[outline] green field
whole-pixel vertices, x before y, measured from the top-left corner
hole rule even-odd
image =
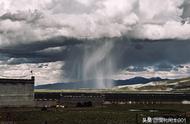
[[[49,108],[45,111],[43,111],[39,108],[6,108],[0,109],[0,123],[4,123],[9,122],[9,124],[13,124],[12,121],[15,124],[140,124],[141,121],[142,123],[142,117],[153,116],[162,116],[166,114],[173,115],[179,115],[186,116],[188,119],[190,116],[190,105],[145,105],[140,104],[142,105],[110,105],[97,107],[85,108]],[[187,118],[187,124],[190,124],[190,123]]]

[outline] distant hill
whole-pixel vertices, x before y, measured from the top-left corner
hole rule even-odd
[[[95,86],[94,82],[90,83],[89,81],[89,83],[85,82],[66,82],[62,83],[58,83],[48,84],[35,86],[35,89],[45,89],[54,90],[69,89],[74,89],[87,88],[91,88],[95,87]]]
[[[190,92],[190,78],[188,77],[186,78],[174,79],[159,81],[154,81],[149,83],[143,84],[137,84],[129,85],[117,86],[118,90],[127,91],[162,91],[179,92]]]
[[[41,85],[35,86],[35,89],[44,89],[53,90],[70,89],[80,89],[85,88],[90,89],[94,89],[94,86],[95,88],[97,84],[95,80],[90,80],[86,81],[74,82],[69,82],[57,83]],[[162,79],[159,77],[149,78],[139,77],[135,77],[130,79],[124,80],[114,80],[106,79],[104,80],[105,84],[104,85],[108,88],[112,88],[111,86],[115,87],[116,86],[129,85],[140,84],[144,84],[154,81],[162,81],[167,79]]]
[[[135,77],[130,79],[124,80],[115,80],[114,82],[114,86],[130,85],[139,84],[145,84],[150,82],[159,81],[167,80],[168,79],[163,79],[159,77],[148,78],[140,77]]]

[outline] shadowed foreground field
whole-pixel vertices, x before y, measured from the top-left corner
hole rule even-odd
[[[63,108],[65,109],[57,108],[49,108],[46,110],[42,111],[41,109],[37,108],[6,108],[2,108],[0,111],[0,124],[138,124],[142,123],[142,117],[155,116],[159,116],[168,115],[186,117],[187,119],[187,124],[190,124],[189,120],[190,114],[190,105],[112,105],[108,106],[97,107],[85,108]]]

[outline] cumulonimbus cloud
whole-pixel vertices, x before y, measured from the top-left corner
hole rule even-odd
[[[182,39],[188,39],[190,35],[189,29],[190,25],[187,21],[182,25],[183,18],[188,18],[189,5],[187,1],[181,0],[167,0],[163,2],[162,0],[145,0],[117,0],[119,1],[111,0],[80,0],[43,0],[39,1],[37,0],[33,0],[29,1],[25,0],[16,1],[12,0],[2,0],[0,3],[0,46],[7,45],[17,43],[22,43],[30,41],[42,40],[53,37],[60,36],[83,38],[119,37],[125,35],[133,38],[148,39],[164,39],[168,38],[175,39],[173,38]]]
[[[60,66],[59,73],[61,68],[70,75],[79,76],[81,72],[76,73],[75,69],[81,67],[83,61],[82,57],[84,56],[84,47],[93,47],[92,41],[100,42],[109,40],[122,41],[122,43],[114,44],[113,50],[110,50],[110,53],[116,56],[124,55],[118,63],[119,67],[116,69],[121,70],[131,65],[145,65],[158,63],[161,61],[166,61],[172,64],[181,64],[189,62],[189,56],[185,54],[189,48],[188,40],[190,37],[189,9],[190,5],[188,0],[116,0],[37,0],[0,0],[0,65],[8,65],[21,64],[35,63],[37,68],[39,63],[55,63],[58,61]],[[147,43],[145,47],[139,43],[132,43],[127,39],[138,39],[141,41],[148,38],[150,42],[159,41],[154,44]],[[169,41],[163,39],[172,39],[170,43],[162,44],[162,42]],[[176,58],[176,55],[180,56],[182,58]],[[181,52],[182,53],[176,52],[176,49]],[[55,67],[50,64],[47,66]],[[171,48],[170,46],[174,46],[176,48]],[[123,52],[117,52],[122,49]],[[127,41],[127,43],[123,43],[123,41]],[[179,41],[181,45],[177,45]],[[129,55],[133,52],[133,56]],[[74,71],[74,75],[70,73]],[[64,64],[64,70],[62,67]],[[137,40],[132,40],[133,42]]]

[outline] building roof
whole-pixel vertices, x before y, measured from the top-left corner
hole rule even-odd
[[[34,81],[35,79],[32,75],[31,79],[12,79],[0,78],[0,84],[19,84],[17,83],[26,84],[34,84]]]

